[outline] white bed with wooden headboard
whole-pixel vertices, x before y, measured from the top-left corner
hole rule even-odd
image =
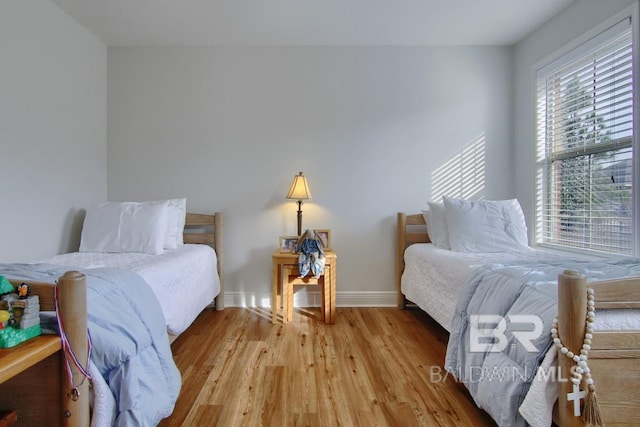
[[[404,309],[408,301],[415,303],[449,331],[458,296],[462,293],[468,279],[477,264],[503,262],[507,265],[510,260],[527,259],[518,253],[507,253],[490,255],[474,254],[463,254],[462,259],[466,257],[468,265],[459,264],[460,258],[450,250],[434,248],[428,231],[424,213],[407,215],[401,212],[397,214],[397,235],[396,246],[398,307]],[[640,406],[640,330],[637,326],[594,331],[588,363],[595,382],[604,421],[609,425],[635,425]],[[584,275],[569,272],[558,276],[557,307],[563,343],[571,349],[580,349],[585,335],[585,308],[587,281]],[[594,282],[587,285],[595,291],[596,308],[601,309],[640,309],[640,278],[627,278]],[[552,419],[560,426],[585,426],[584,420],[573,415],[573,402],[563,398],[571,391],[571,382],[560,382],[557,388],[560,397],[553,410],[543,404],[536,410],[545,412],[543,419]],[[562,356],[558,362],[562,372],[570,372],[574,362]],[[435,261],[435,266],[425,267],[420,264],[425,256]],[[541,252],[532,254],[541,261],[548,256]],[[598,313],[597,320],[606,323]],[[433,283],[444,278],[444,283]],[[638,271],[637,264],[631,271]],[[424,289],[415,291],[420,285]],[[455,279],[463,282],[452,283]]]
[[[175,248],[163,250],[156,254],[125,255],[116,253],[94,256],[88,250],[82,256],[77,253],[63,255],[47,260],[59,265],[45,264],[64,272],[63,265],[75,270],[85,270],[88,276],[91,271],[101,271],[90,267],[122,267],[126,265],[140,277],[147,276],[146,280],[153,282],[152,278],[167,275],[171,278],[163,284],[149,283],[151,290],[159,300],[161,311],[186,309],[190,314],[169,320],[168,331],[178,333],[183,331],[204,307],[212,303],[216,296],[216,308],[221,311],[224,307],[223,262],[223,217],[221,213],[207,214],[184,213],[180,216],[184,219],[178,225],[180,232],[180,241]],[[72,377],[67,376],[65,358],[60,361],[64,367],[49,374],[53,379],[39,387],[38,396],[47,396],[38,400],[39,406],[35,411],[28,399],[15,394],[14,389],[22,383],[37,384],[39,372],[29,368],[7,386],[0,387],[0,400],[15,410],[22,421],[30,425],[45,425],[88,426],[90,414],[88,381],[83,381],[81,385],[72,384],[70,378],[81,379],[81,373],[75,365],[71,364]],[[80,363],[86,367],[87,353],[87,278],[83,273],[71,272],[58,278],[59,308],[58,315],[65,325],[66,336]],[[24,280],[25,276],[8,276],[14,284],[25,282],[32,285],[32,294],[39,295],[41,310],[54,310],[54,287],[53,278],[45,280]],[[107,412],[119,410],[118,402],[105,400],[94,405],[91,425],[106,425],[101,421],[109,419]],[[98,399],[99,387],[103,387],[103,396],[111,394],[106,383],[94,380],[94,394]],[[12,360],[13,349],[0,350],[2,360]],[[28,357],[17,361],[12,372],[21,372],[20,364],[30,364]],[[18,346],[25,347],[24,352],[37,347],[28,341]],[[165,271],[157,262],[173,264]],[[168,403],[167,410],[173,409],[173,403]],[[74,396],[73,389],[79,390],[79,395]],[[167,286],[172,289],[158,289]]]
[[[405,265],[399,284],[403,299],[410,301],[427,313],[445,329],[450,331],[457,300],[475,269],[483,265],[494,263],[507,263],[521,261],[535,261],[542,262],[553,259],[558,256],[556,251],[549,251],[532,249],[524,251],[503,252],[495,253],[469,253],[457,252],[441,248],[431,244],[414,244],[406,248],[403,261]]]
[[[102,252],[76,252],[54,256],[39,262],[65,266],[75,269],[102,268],[118,268],[132,271],[140,275],[149,285],[157,296],[166,318],[168,331],[171,336],[178,336],[193,322],[199,313],[216,299],[216,308],[220,310],[224,309],[222,270],[223,247],[222,242],[222,213],[216,213],[212,215],[194,214],[189,213],[186,217],[185,229],[183,239],[185,243],[172,249],[167,249],[157,254],[151,254],[135,252],[106,253]]]
[[[155,255],[136,252],[107,253],[101,252],[74,252],[55,256],[39,261],[44,263],[68,266],[78,269],[93,268],[119,268],[132,271],[140,275],[151,287],[158,298],[167,321],[167,329],[170,335],[176,336],[181,334],[195,319],[201,311],[212,303],[216,297],[220,295],[216,304],[219,309],[223,309],[223,297],[221,293],[221,276],[218,270],[218,259],[222,254],[222,244],[218,241],[217,250],[212,247],[216,245],[214,238],[214,245],[198,244],[184,244]],[[219,213],[209,217],[209,221],[215,223],[217,218],[219,229],[222,217]],[[206,214],[199,218],[207,218]],[[187,222],[190,228],[192,222]]]

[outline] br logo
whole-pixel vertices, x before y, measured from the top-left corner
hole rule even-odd
[[[469,317],[470,333],[470,352],[502,352],[509,344],[509,339],[505,333],[508,325],[507,321],[512,324],[530,325],[522,328],[527,330],[510,330],[509,333],[529,352],[538,352],[538,350],[532,341],[536,340],[542,335],[544,326],[540,317],[533,315],[509,315],[505,316],[493,315],[473,315]]]

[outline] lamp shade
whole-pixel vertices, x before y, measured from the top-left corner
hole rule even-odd
[[[311,194],[309,188],[308,183],[305,176],[303,176],[303,172],[299,172],[299,174],[295,176],[292,183],[288,193],[286,197],[288,199],[300,200],[304,200],[311,199]]]

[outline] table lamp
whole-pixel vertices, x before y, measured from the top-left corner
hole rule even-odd
[[[294,178],[288,193],[286,199],[298,200],[297,222],[297,234],[299,237],[302,233],[302,212],[301,208],[303,200],[307,200],[311,198],[309,187],[305,176],[303,176],[303,172],[299,172]]]

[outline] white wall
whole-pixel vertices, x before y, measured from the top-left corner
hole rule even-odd
[[[77,248],[83,208],[92,203],[106,199],[106,46],[48,0],[3,0],[0,4],[0,196],[0,261],[7,262],[34,260]]]
[[[314,199],[304,205],[304,227],[332,228],[334,245],[339,255],[339,304],[393,303],[395,211],[418,212],[428,199],[444,192],[455,195],[495,198],[518,196],[524,206],[530,223],[533,217],[533,65],[635,0],[579,0],[516,46],[515,50],[501,47],[319,47],[109,48],[108,71],[105,45],[47,0],[5,0],[0,3],[0,187],[3,198],[0,258],[3,262],[30,260],[76,248],[84,208],[97,201],[187,196],[190,211],[222,210],[226,213],[227,287],[232,304],[261,305],[269,297],[270,255],[279,235],[295,233],[295,203],[283,199],[294,174],[300,169],[309,177]],[[475,142],[484,156],[471,181],[453,182],[450,178],[459,174],[459,154]]]
[[[638,0],[578,0],[562,12],[519,43],[515,48],[515,127],[514,140],[515,158],[518,164],[515,177],[516,193],[526,213],[528,224],[533,224],[535,204],[534,172],[535,134],[535,99],[534,66],[600,24]],[[529,226],[531,238],[533,227]]]
[[[280,235],[296,234],[295,202],[283,199],[296,172],[303,171],[309,180],[313,199],[304,205],[303,228],[330,228],[338,259],[338,304],[346,305],[394,303],[394,249],[395,215],[397,211],[419,212],[434,193],[434,174],[470,144],[484,145],[485,164],[477,163],[475,196],[497,198],[513,196],[511,139],[512,131],[512,50],[505,47],[258,47],[109,47],[108,54],[108,196],[110,200],[145,199],[187,196],[189,211],[225,212],[226,280],[228,304],[267,305],[270,294],[270,257]],[[457,194],[459,183],[447,192]]]

